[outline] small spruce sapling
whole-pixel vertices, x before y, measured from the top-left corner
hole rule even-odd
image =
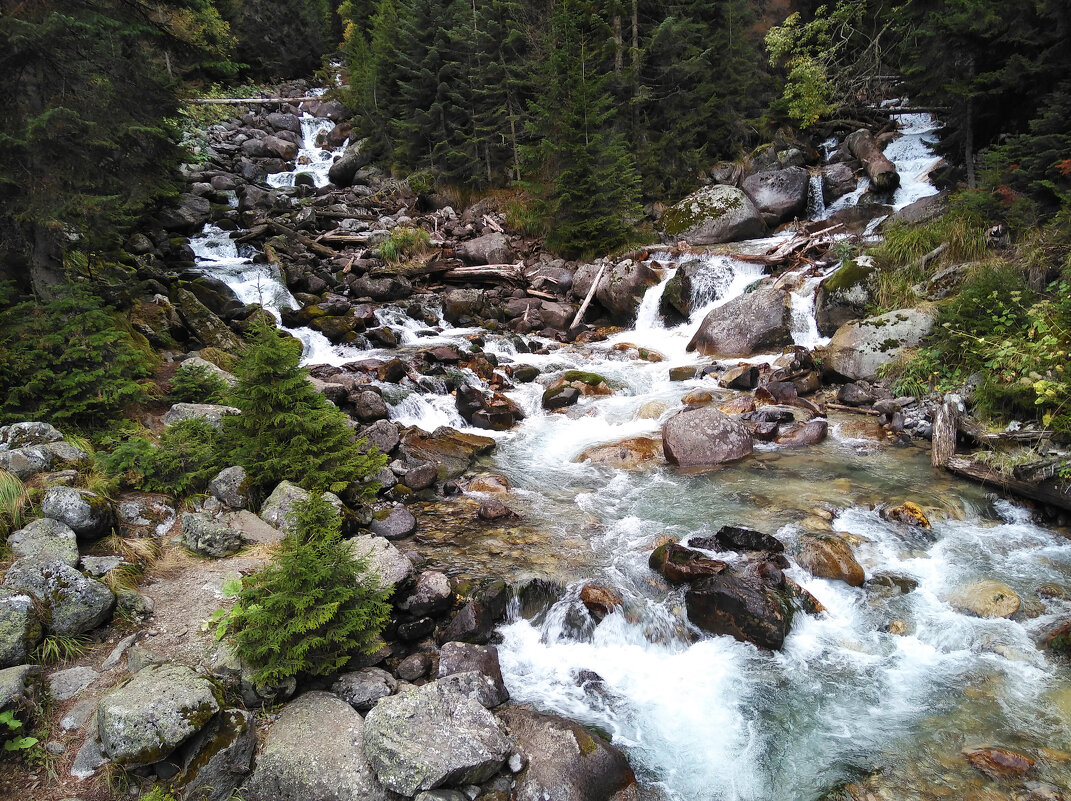
[[[378,574],[368,568],[367,559],[353,551],[351,543],[341,537],[341,520],[335,508],[315,492],[306,500],[296,504],[296,530],[284,539],[271,565],[244,580],[235,605],[224,622],[237,656],[254,670],[254,681],[272,686],[299,674],[324,675],[339,671],[354,653],[372,653],[389,615],[390,588],[382,588]]]
[[[314,493],[329,491],[339,493],[376,473],[386,462],[386,457],[372,450],[363,450],[364,440],[356,440],[345,414],[316,391],[307,379],[307,372],[299,367],[301,352],[300,343],[279,333],[274,327],[260,319],[252,326],[250,345],[235,370],[239,380],[229,400],[242,414],[223,418],[222,429],[225,448],[232,461],[244,467],[255,490],[263,492],[282,480],[294,481]],[[373,494],[377,486],[365,483],[360,490],[362,497]]]

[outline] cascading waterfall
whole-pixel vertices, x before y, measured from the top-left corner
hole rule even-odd
[[[892,449],[861,433],[859,419],[834,419],[828,441],[796,452],[761,445],[751,458],[704,476],[660,466],[625,472],[574,461],[586,447],[658,433],[662,421],[692,389],[718,390],[710,380],[669,381],[669,368],[707,362],[684,348],[710,310],[741,295],[764,276],[762,266],[720,254],[685,255],[676,260],[656,254],[664,273],[643,299],[635,327],[601,343],[534,354],[517,347],[513,339],[481,331],[487,352],[555,375],[568,368],[598,372],[617,388],[612,396],[583,399],[565,414],[546,414],[540,407],[541,383],[522,384],[507,392],[529,415],[515,430],[490,434],[499,440],[492,467],[515,487],[508,500],[540,540],[497,541],[496,567],[507,579],[546,575],[564,587],[559,598],[525,617],[517,605],[500,631],[500,663],[513,700],[577,719],[610,733],[645,781],[659,786],[670,801],[809,801],[835,786],[883,768],[902,782],[890,797],[929,799],[928,782],[963,798],[971,784],[959,768],[961,747],[1006,741],[1062,749],[1071,741],[1071,670],[1051,662],[1034,647],[1041,631],[1071,613],[1071,600],[1041,593],[1042,586],[1071,584],[1071,543],[1032,522],[1022,509],[931,470],[925,449]],[[818,617],[798,613],[782,652],[766,653],[730,638],[700,635],[686,620],[682,589],[667,589],[646,565],[652,544],[664,534],[678,540],[710,535],[724,524],[746,525],[778,535],[792,549],[803,530],[825,523],[850,537],[867,576],[896,577],[864,588],[813,577],[794,563],[785,573],[812,593],[828,610]],[[270,266],[240,254],[227,234],[211,226],[192,242],[201,270],[226,282],[246,301],[262,300],[275,313],[294,301]],[[432,430],[441,425],[466,428],[442,379],[419,386],[381,385],[394,422]],[[926,147],[933,123],[916,114],[888,150],[904,177],[893,203],[898,207],[934,191],[924,178],[934,159]],[[467,348],[469,330],[415,320],[400,307],[384,306],[375,315],[398,334],[404,349],[451,343]],[[1010,619],[971,617],[955,598],[981,579],[999,579],[1024,599],[1024,613]],[[809,348],[825,342],[814,323],[814,293],[828,269],[781,276],[791,294],[794,341]],[[666,285],[680,270],[689,270],[694,312],[683,324],[667,327],[658,312]],[[292,332],[306,341],[305,363],[333,363],[391,353],[337,348],[307,328]],[[579,605],[579,588],[587,583],[614,587],[625,605],[595,625]],[[885,522],[876,508],[906,500],[932,508],[932,532]],[[631,360],[623,352],[622,343],[658,352],[663,361]],[[1071,785],[1069,763],[1046,767],[1046,780]],[[440,567],[454,573],[465,571],[463,556]],[[903,635],[889,632],[894,620],[903,624]]]
[[[294,187],[297,174],[306,173],[311,176],[316,187],[321,187],[329,183],[328,173],[333,162],[334,151],[320,147],[317,143],[319,137],[332,129],[335,125],[331,120],[314,117],[305,112],[300,119],[302,134],[302,140],[295,162],[296,166],[294,170],[281,172],[268,176],[267,181],[271,187]]]

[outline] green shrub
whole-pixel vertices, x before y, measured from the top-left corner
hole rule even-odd
[[[168,400],[172,403],[223,403],[229,388],[227,382],[203,364],[190,367],[184,367],[179,369],[171,383],[171,388],[168,394]]]
[[[226,466],[221,447],[219,429],[201,419],[189,419],[168,426],[155,445],[145,434],[131,434],[109,453],[98,455],[98,463],[105,472],[119,477],[125,486],[153,492],[162,492],[177,496],[182,496],[203,490],[218,471]]]
[[[281,335],[275,328],[261,320],[254,323],[250,335],[250,345],[235,369],[239,382],[232,390],[230,401],[242,414],[226,416],[222,421],[223,445],[229,462],[245,467],[253,493],[264,493],[283,479],[298,483],[313,492],[350,490],[351,496],[368,497],[378,488],[374,485],[355,486],[386,464],[386,457],[374,452],[362,452],[364,442],[356,440],[345,415],[313,388],[307,379],[307,372],[299,367],[301,344]]]
[[[324,675],[339,671],[354,653],[370,653],[378,646],[378,638],[388,618],[390,590],[381,587],[379,577],[368,569],[367,560],[355,558],[349,542],[341,538],[341,520],[335,509],[316,492],[295,506],[297,516],[294,533],[286,537],[270,566],[244,580],[235,605],[223,622],[238,657],[252,668],[255,682],[273,685],[299,674]]]
[[[144,389],[136,380],[150,375],[151,360],[104,306],[101,300],[82,288],[71,286],[58,299],[42,304],[31,300],[16,303],[0,311],[0,424],[29,418],[51,422],[61,428],[71,425],[97,427],[119,416],[125,407],[144,399]],[[10,290],[0,294],[10,297]]]
[[[379,257],[388,262],[394,263],[422,257],[427,254],[430,243],[430,235],[426,230],[416,227],[400,227],[393,230],[388,238],[378,247]]]

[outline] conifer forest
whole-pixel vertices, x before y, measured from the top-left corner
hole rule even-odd
[[[16,801],[980,801],[1071,801],[1071,8],[1052,0],[0,0],[0,476],[0,799]]]

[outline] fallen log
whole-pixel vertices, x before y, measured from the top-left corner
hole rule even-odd
[[[330,249],[318,243],[311,238],[272,219],[267,219],[267,224],[277,231],[294,239],[312,251],[328,258],[334,258],[336,254]]]
[[[495,283],[502,282],[519,285],[526,283],[526,281],[521,264],[496,264],[492,265],[480,265],[454,268],[442,274],[442,279],[447,281],[462,282],[470,281]]]
[[[845,142],[850,152],[863,163],[872,186],[876,191],[883,192],[895,190],[900,184],[900,177],[896,170],[895,165],[885,156],[876,140],[869,130],[861,129],[854,132],[847,137]]]
[[[871,416],[881,416],[881,413],[871,408],[862,408],[827,402],[825,405],[827,409],[856,414]]]
[[[363,233],[344,234],[326,233],[319,236],[316,240],[322,243],[342,245],[353,244],[367,244],[373,237],[373,232],[361,232]]]
[[[834,243],[833,233],[842,228],[842,224],[837,224],[809,234],[799,234],[763,253],[757,254],[733,254],[732,258],[742,261],[760,264],[770,267],[780,266],[790,261],[806,260],[805,253],[823,247],[827,248]]]
[[[1071,512],[1071,483],[1037,483],[1019,480],[994,468],[979,464],[963,457],[951,457],[944,466],[951,473],[977,482],[1005,493],[1015,495],[1066,510]]]
[[[945,402],[938,409],[934,422],[931,443],[931,465],[935,467],[944,467],[955,454],[957,437],[959,412],[957,407],[951,403]]]

